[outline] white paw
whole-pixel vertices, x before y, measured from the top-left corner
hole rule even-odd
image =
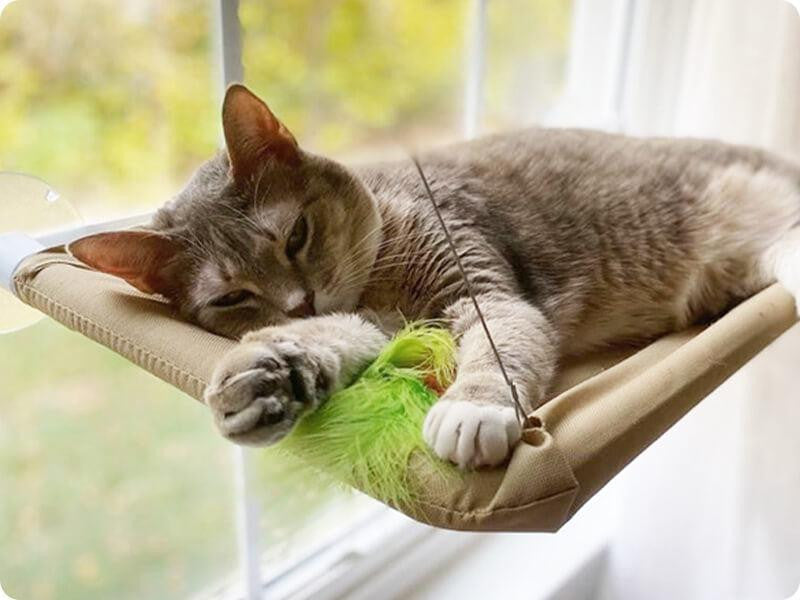
[[[452,401],[444,399],[436,403],[427,414],[423,428],[424,439],[439,457],[452,462],[463,468],[469,468],[499,465],[507,459],[520,438],[521,430],[513,407],[490,404],[478,404],[467,401]]]

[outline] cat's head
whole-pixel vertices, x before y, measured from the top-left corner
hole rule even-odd
[[[378,251],[381,222],[372,194],[341,164],[301,150],[290,132],[260,99],[242,85],[233,85],[226,92],[222,113],[227,150],[203,164],[176,198],[160,209],[146,229],[97,234],[74,242],[68,247],[72,254],[92,268],[123,278],[141,291],[166,297],[184,316],[211,331],[234,338],[248,331],[294,318],[354,309]]]

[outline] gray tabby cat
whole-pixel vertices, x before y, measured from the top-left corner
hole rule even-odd
[[[458,377],[426,417],[423,436],[439,456],[466,468],[501,464],[521,437],[512,402],[413,164],[407,161],[351,168],[301,150],[291,134],[262,101],[241,85],[231,86],[222,111],[227,151],[204,164],[181,193],[158,212],[148,230],[98,234],[72,244],[71,251],[91,267],[122,277],[140,290],[169,298],[185,317],[214,332],[242,340],[219,364],[204,396],[222,434],[235,442],[255,445],[272,444],[288,433],[302,412],[312,410],[366,366],[405,319],[442,318],[458,338]],[[462,143],[423,154],[420,160],[448,223],[506,367],[517,384],[523,403],[531,410],[545,401],[558,358],[611,344],[639,342],[717,315],[777,279],[796,295],[800,294],[800,168],[765,152],[708,141],[629,138],[590,131],[533,129]]]

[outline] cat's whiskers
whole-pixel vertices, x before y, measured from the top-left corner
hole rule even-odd
[[[364,252],[368,251],[368,247],[363,250],[352,253],[339,263],[330,275],[326,284],[327,286],[332,281],[339,278],[344,274],[345,274],[354,267],[358,266],[361,261]]]
[[[368,232],[357,242],[353,245],[349,254],[328,277],[324,284],[325,288],[351,269],[359,264],[363,259],[365,254],[374,250],[367,244],[374,236],[381,233],[382,226],[378,225]]]
[[[338,293],[342,293],[344,289],[348,291],[371,284],[399,280],[398,276],[389,271],[398,267],[404,267],[408,265],[408,261],[396,261],[398,262],[382,265],[374,266],[354,275],[353,277],[340,281],[336,288]]]
[[[180,236],[187,244],[187,253],[199,261],[201,261],[215,255],[214,248],[210,246],[209,242],[195,235],[190,236]]]
[[[262,169],[255,183],[253,196],[257,201],[261,199],[262,196],[259,195],[260,187],[262,181],[266,172],[266,169]]]
[[[391,255],[375,261],[372,266],[373,270],[388,269],[403,266],[408,266],[419,263],[415,256],[410,256],[405,253],[400,253],[402,254]]]
[[[428,234],[425,232],[416,232],[412,234],[399,234],[385,238],[379,246],[379,257],[381,256],[380,252],[395,245],[407,248],[406,252],[410,252],[410,248],[414,243],[428,239]]]
[[[416,257],[408,250],[402,251],[378,256],[369,268],[346,279],[339,281],[335,289],[336,294],[343,294],[373,284],[393,281],[397,281],[398,277],[389,271],[417,263]],[[396,235],[386,239],[382,242],[381,246],[387,247],[397,241],[406,243],[415,239],[424,237],[424,235],[418,234],[411,236]],[[353,264],[356,259],[351,259],[338,270],[345,273]]]
[[[345,259],[345,261],[342,266],[352,264],[353,261],[361,260],[362,254],[367,252],[371,252],[375,249],[368,244],[375,233],[379,233],[379,228],[377,228],[366,235],[351,247],[349,254]]]
[[[365,246],[369,242],[371,241],[373,236],[382,232],[382,225],[378,225],[365,234],[361,239],[352,246],[352,250],[359,249]],[[380,247],[380,243],[376,246]]]
[[[249,225],[254,229],[255,233],[261,233],[264,228],[262,224],[256,221],[251,217],[246,212],[241,209],[231,205],[227,205],[226,209],[231,211],[235,214],[239,216],[243,222]]]

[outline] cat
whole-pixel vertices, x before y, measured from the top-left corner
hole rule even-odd
[[[228,88],[221,111],[227,149],[201,166],[182,192],[158,211],[147,229],[97,234],[71,244],[70,251],[89,266],[123,278],[141,291],[166,297],[184,317],[213,332],[242,340],[219,364],[204,395],[221,433],[235,442],[251,445],[273,444],[287,434],[304,411],[312,410],[352,379],[376,356],[391,334],[407,320],[441,319],[457,338],[457,378],[425,417],[424,438],[437,455],[464,468],[492,467],[505,462],[522,434],[510,392],[499,370],[418,173],[410,160],[349,167],[303,150],[266,104],[241,84]],[[419,158],[453,238],[503,361],[527,411],[543,403],[560,358],[619,343],[639,343],[699,321],[711,319],[776,280],[800,297],[800,167],[764,151],[709,141],[682,139],[639,139],[586,130],[536,128],[459,143],[424,153]]]

